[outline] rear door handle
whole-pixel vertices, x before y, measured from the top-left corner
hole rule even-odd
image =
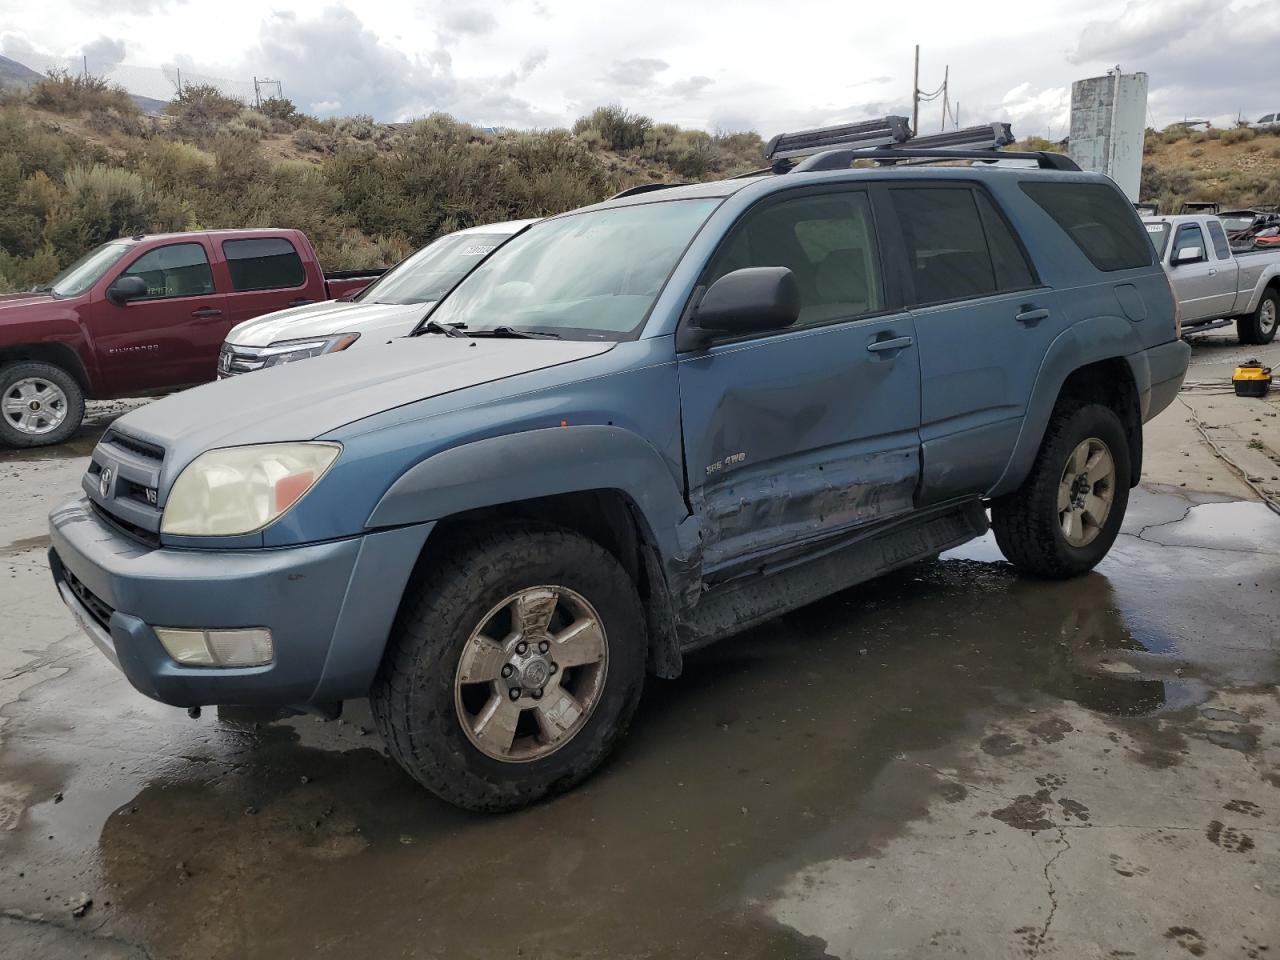
[[[866,349],[870,352],[875,353],[879,353],[889,351],[897,351],[913,345],[913,338],[909,336],[903,336],[894,338],[875,340],[868,344]]]
[[[1050,310],[1043,308],[1036,308],[1030,305],[1024,305],[1019,312],[1015,316],[1015,320],[1021,323],[1033,324],[1050,317]]]
[[[223,315],[223,310],[216,308],[207,307],[197,309],[191,312],[191,317],[200,319],[216,317]]]

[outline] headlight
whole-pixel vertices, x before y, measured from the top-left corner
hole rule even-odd
[[[359,333],[342,333],[328,336],[276,342],[261,351],[260,356],[263,360],[263,369],[334,352],[345,350],[359,338]]]
[[[161,523],[161,533],[190,536],[232,536],[257,531],[281,516],[302,499],[334,462],[342,448],[336,443],[309,442],[267,444],[215,449],[200,455],[182,471],[169,493]]]

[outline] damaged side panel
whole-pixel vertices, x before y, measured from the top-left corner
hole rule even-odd
[[[707,583],[720,581],[767,559],[807,549],[820,540],[841,535],[869,522],[891,518],[911,511],[920,466],[918,444],[914,442],[894,448],[850,451],[818,451],[792,461],[774,463],[780,470],[738,471],[719,483],[704,486],[694,494],[694,510],[703,520],[706,531],[702,554],[702,574]]]

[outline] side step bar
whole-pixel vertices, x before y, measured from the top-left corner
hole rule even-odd
[[[798,608],[839,591],[916,562],[928,559],[980,536],[990,529],[982,502],[974,500],[929,511],[837,543],[825,554],[770,572],[766,566],[764,574],[733,580],[705,594],[696,607],[677,626],[682,652],[699,648],[720,638]]]

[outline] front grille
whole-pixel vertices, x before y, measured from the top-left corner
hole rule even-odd
[[[160,539],[158,533],[150,531],[143,527],[133,523],[105,509],[95,501],[90,501],[90,506],[95,515],[105,523],[134,541],[145,546],[156,548],[160,547]]]
[[[163,449],[153,444],[110,430],[103,439],[102,443],[116,446],[149,460],[159,463],[163,461],[164,455]]]
[[[262,369],[265,363],[261,349],[224,343],[219,354],[218,371],[218,377],[222,378],[237,375]]]
[[[106,434],[95,449],[81,485],[99,517],[120,532],[145,546],[158,546],[161,514],[159,507],[159,484],[165,456],[165,449],[158,444],[124,433],[114,426]]]
[[[81,603],[96,622],[105,629],[109,630],[109,621],[114,610],[96,595],[67,569],[64,565],[61,571],[64,580],[70,590]]]

